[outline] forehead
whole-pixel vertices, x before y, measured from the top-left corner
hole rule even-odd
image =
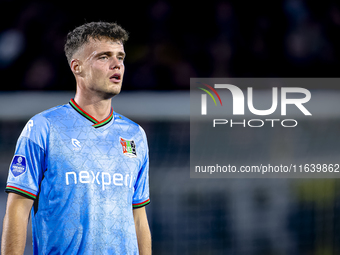
[[[124,47],[122,43],[120,41],[116,40],[106,39],[107,38],[99,39],[94,39],[90,38],[88,42],[83,46],[83,51],[85,55],[89,55],[94,53],[95,52],[100,53],[98,52],[106,51],[119,52],[123,52],[124,54]]]

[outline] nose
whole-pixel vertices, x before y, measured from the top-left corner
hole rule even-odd
[[[123,63],[118,59],[115,57],[113,57],[113,59],[110,65],[110,69],[112,70],[117,69],[119,70],[121,68]]]

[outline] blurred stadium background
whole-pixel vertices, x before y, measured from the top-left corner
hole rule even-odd
[[[150,151],[150,173],[151,203],[147,208],[153,239],[153,254],[215,255],[224,254],[274,255],[288,254],[323,255],[340,254],[340,184],[338,179],[317,180],[299,179],[223,179],[215,180],[189,179],[190,134],[189,115],[189,97],[190,77],[337,77],[340,59],[340,2],[327,0],[321,1],[294,0],[266,1],[213,1],[190,4],[183,1],[93,2],[0,0],[0,75],[2,80],[0,90],[0,184],[5,187],[8,169],[14,150],[16,141],[27,120],[33,115],[52,106],[67,103],[74,93],[75,83],[63,52],[64,40],[67,32],[86,21],[116,21],[130,32],[130,38],[125,47],[127,53],[123,92],[113,102],[116,111],[134,120],[143,126],[148,136]],[[286,143],[305,142],[308,156],[326,154],[339,148],[338,130],[340,119],[330,117],[326,122],[311,126],[305,123],[304,133],[286,138]],[[6,193],[0,193],[0,218],[5,214]],[[256,137],[249,137],[249,142],[245,146],[256,150]],[[29,236],[25,255],[31,254],[31,240]],[[318,142],[328,140],[330,146],[319,148]],[[273,152],[278,157],[287,151],[282,148]],[[325,90],[338,92],[339,87],[324,87]],[[271,133],[267,140],[276,139],[278,134]],[[303,134],[303,140],[295,139]]]

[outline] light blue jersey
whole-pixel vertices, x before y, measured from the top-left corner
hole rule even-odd
[[[81,109],[72,99],[69,104],[56,107],[38,114],[28,121],[18,140],[14,157],[10,166],[6,192],[13,192],[35,200],[31,214],[33,233],[33,244],[34,254],[134,254],[138,254],[138,247],[132,210],[150,203],[149,196],[148,170],[149,165],[147,139],[144,130],[137,124],[111,110],[111,116],[100,122]]]

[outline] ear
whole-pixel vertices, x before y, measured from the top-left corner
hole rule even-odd
[[[73,75],[77,75],[81,73],[82,69],[82,64],[80,60],[78,59],[72,59],[71,63],[70,64],[71,71],[75,74]]]

